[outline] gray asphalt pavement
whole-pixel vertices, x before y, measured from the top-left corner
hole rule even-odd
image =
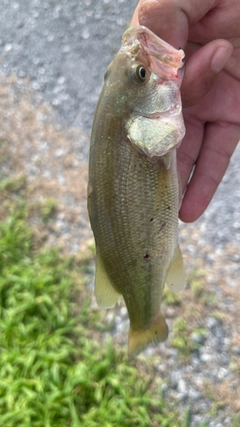
[[[60,121],[69,126],[75,126],[81,128],[89,134],[95,107],[103,81],[103,74],[114,53],[118,50],[122,34],[130,20],[137,0],[32,0],[1,0],[0,7],[0,72],[8,75],[16,74],[19,79],[29,77],[35,91],[39,92],[43,98],[51,103],[57,114]],[[203,236],[215,247],[222,247],[228,242],[238,242],[240,247],[240,172],[239,168],[240,148],[239,146],[233,158],[229,169],[210,206],[197,224],[200,228]]]

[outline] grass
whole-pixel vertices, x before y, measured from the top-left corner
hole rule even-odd
[[[190,423],[188,414],[181,418],[176,408],[164,401],[160,388],[154,387],[154,373],[152,368],[143,363],[137,367],[128,363],[122,350],[114,348],[111,340],[96,339],[99,327],[95,329],[93,325],[101,323],[100,314],[91,308],[89,295],[86,289],[88,262],[77,263],[74,259],[63,257],[57,250],[36,248],[33,231],[26,223],[28,212],[26,206],[20,201],[8,205],[9,213],[0,224],[0,413],[1,425],[8,427],[51,427],[79,426],[92,427],[98,426],[101,419],[101,426],[137,426],[188,427]]]
[[[210,303],[214,303],[216,299],[214,294],[205,288],[205,278],[206,274],[205,271],[201,270],[202,269],[194,268],[189,278],[189,282],[191,283],[191,290],[194,302],[195,301],[197,301],[204,305],[208,305]]]
[[[7,178],[3,180],[0,181],[0,191],[15,192],[21,190],[25,185],[26,178],[25,175],[23,175],[17,178]]]
[[[166,285],[163,292],[163,294],[162,303],[167,306],[170,305],[177,306],[181,305],[181,296],[177,294],[172,292]]]
[[[183,317],[178,317],[175,321],[173,327],[173,337],[171,342],[172,346],[178,350],[179,357],[189,358],[194,351],[198,350],[201,346],[201,337],[203,340],[207,333],[205,329],[190,325]],[[193,340],[193,333],[195,338]]]
[[[126,357],[126,350],[113,345],[109,331],[111,325],[105,323],[103,317],[107,313],[92,307],[88,283],[93,277],[92,260],[95,252],[94,248],[89,246],[85,253],[73,258],[63,256],[59,250],[43,247],[44,239],[35,228],[31,228],[28,224],[34,224],[33,216],[38,218],[41,223],[40,229],[51,225],[56,207],[53,199],[45,199],[41,203],[27,204],[25,194],[26,188],[23,178],[0,181],[1,192],[0,197],[0,376],[0,424],[9,427],[98,427],[100,420],[103,427],[127,426],[140,427],[191,427],[191,409],[187,408],[183,414],[178,409],[178,402],[166,401],[163,396],[162,381],[155,369],[156,361],[141,357],[130,364]],[[204,330],[188,323],[180,316],[174,321],[172,346],[178,349],[179,360],[183,357],[186,361],[201,344],[192,339],[192,333],[204,335]],[[200,297],[202,304],[206,304],[206,296],[202,288],[203,274],[194,275],[193,286],[191,290],[194,299]],[[163,300],[164,306],[171,305],[177,310],[182,307],[181,297],[166,289]],[[238,421],[234,419],[234,426],[239,426]],[[197,426],[204,427],[206,423]]]
[[[43,222],[46,223],[54,214],[56,210],[56,203],[53,199],[49,198],[47,198],[40,203],[39,204],[39,209]]]

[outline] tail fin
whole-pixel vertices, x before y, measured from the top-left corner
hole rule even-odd
[[[168,327],[164,318],[160,312],[154,320],[148,329],[144,330],[136,330],[130,327],[129,333],[128,344],[128,354],[129,358],[133,358],[143,350],[151,343],[158,343],[166,340],[168,336]]]

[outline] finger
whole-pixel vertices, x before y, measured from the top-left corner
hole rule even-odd
[[[135,26],[139,25],[138,15],[139,9],[138,5],[135,10],[132,18],[130,26],[131,24],[131,26]]]
[[[197,40],[204,44],[211,40],[219,38],[230,39],[230,38],[234,39],[234,35],[238,35],[239,33],[240,4],[239,0],[224,0],[215,7],[213,13],[208,13],[198,22],[194,25],[191,26],[190,32],[190,36],[191,40]]]
[[[231,55],[233,50],[232,44],[225,40],[218,39],[211,42],[201,48],[197,45],[193,43],[188,43],[187,48],[187,57],[191,54],[186,64],[185,75],[181,89],[183,105],[185,107],[195,105],[202,97],[206,95],[213,85],[219,72],[223,69]],[[177,4],[172,0],[160,0],[156,1],[145,0],[141,0],[134,13],[132,21],[132,25],[138,25],[138,19],[140,20],[140,24],[144,24],[165,40],[169,41],[168,30],[169,19],[174,19],[178,17],[183,17],[175,22],[175,33],[177,28],[179,32],[178,41],[181,40],[180,35],[186,34],[182,39],[188,34],[188,20],[193,21],[201,17],[207,10],[206,3],[212,3],[204,1],[198,3],[198,8],[192,8],[192,4],[196,2],[191,0],[190,4],[185,0],[183,5],[188,14],[181,9],[181,0]],[[164,24],[160,23],[163,18]],[[182,47],[186,43],[184,40]],[[177,47],[181,47],[180,42]],[[167,29],[165,26],[167,21]]]
[[[186,128],[186,133],[184,138],[180,146],[177,151],[177,158],[178,172],[181,183],[182,190],[184,194],[184,192],[188,182],[194,166],[196,162],[200,152],[203,139],[204,131],[204,124],[198,120],[194,117],[189,115],[184,117],[185,124]]]
[[[188,37],[189,26],[196,23],[220,1],[212,0],[164,0],[140,0],[138,7],[138,15],[139,23],[146,26],[156,34],[178,49],[183,48],[186,44]]]
[[[187,61],[181,91],[183,107],[188,107],[197,104],[209,91],[213,85],[220,71],[223,69],[231,55],[233,50],[232,44],[225,40],[218,39],[220,40],[215,40],[202,47],[193,53]]]
[[[228,123],[218,122],[220,123],[209,123],[206,127],[205,136],[201,151],[199,155],[193,175],[188,185],[179,214],[180,219],[185,222],[192,222],[199,218],[205,210],[210,202],[218,186],[222,179],[227,168],[232,154],[237,145],[240,135],[240,126]]]

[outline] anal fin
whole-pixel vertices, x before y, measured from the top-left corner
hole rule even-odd
[[[121,299],[121,295],[114,289],[112,284],[106,271],[102,261],[99,255],[97,254],[96,262],[96,266],[95,289],[95,295],[97,303],[100,308],[111,308],[115,306],[118,301],[119,303]]]
[[[184,289],[186,285],[186,276],[184,267],[183,260],[180,248],[178,247],[175,256],[169,268],[167,275],[166,284],[172,292],[177,293]]]

